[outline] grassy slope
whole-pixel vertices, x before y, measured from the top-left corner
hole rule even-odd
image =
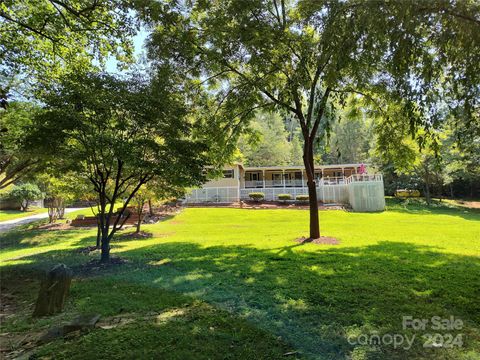
[[[42,208],[40,209],[36,209],[25,212],[18,210],[0,210],[0,222],[4,221],[11,220],[18,218],[26,217],[27,216],[39,214],[47,211],[47,209],[46,208]]]
[[[480,354],[479,332],[480,214],[470,210],[391,204],[391,210],[383,213],[367,214],[330,211],[321,213],[322,234],[337,237],[341,245],[299,245],[292,240],[306,234],[308,211],[293,210],[190,209],[160,224],[144,226],[154,237],[143,240],[123,240],[118,237],[112,250],[115,254],[130,260],[129,264],[105,272],[99,277],[73,282],[70,310],[51,321],[62,321],[81,311],[97,311],[106,316],[127,312],[143,313],[154,310],[190,307],[193,315],[183,315],[180,322],[167,322],[169,335],[147,321],[113,330],[98,330],[66,346],[60,341],[44,348],[71,357],[74,353],[86,355],[102,351],[127,357],[125,349],[140,346],[148,357],[169,346],[177,344],[163,355],[169,358],[181,358],[192,353],[222,359],[223,348],[245,346],[231,357],[248,358],[249,351],[258,347],[258,358],[276,358],[286,347],[273,336],[279,336],[293,348],[310,358],[343,358],[348,355],[359,358],[474,358]],[[45,268],[61,260],[72,265],[88,261],[88,257],[69,250],[94,243],[94,231],[39,232],[30,230],[3,235],[0,258],[4,264],[3,272],[7,281],[23,273],[29,279],[31,269]],[[420,337],[409,352],[389,346],[352,346],[347,341],[348,336],[363,333],[402,333],[402,318],[405,314],[421,318],[459,316],[464,322],[465,345],[460,349],[424,349]],[[8,331],[39,329],[49,324],[47,320],[27,321],[26,310],[5,324]],[[98,336],[115,341],[104,350],[96,340]],[[26,286],[24,297],[32,301],[35,288]],[[194,304],[196,298],[214,305]],[[185,295],[187,300],[173,295],[172,291]],[[211,326],[218,331],[208,336]],[[232,314],[222,323],[226,311]],[[426,332],[416,332],[417,338]]]

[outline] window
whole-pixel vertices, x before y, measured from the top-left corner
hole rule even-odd
[[[223,173],[223,178],[234,178],[234,170],[224,170]]]

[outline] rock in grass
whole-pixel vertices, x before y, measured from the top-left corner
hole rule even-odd
[[[81,330],[86,330],[93,329],[100,318],[100,314],[84,314],[79,316],[75,319],[69,324],[63,327],[64,331],[65,334],[76,331]]]
[[[72,277],[72,270],[62,263],[53,267],[42,280],[39,293],[33,314],[33,316],[44,316],[53,315],[62,311],[64,306],[65,301],[68,295]]]

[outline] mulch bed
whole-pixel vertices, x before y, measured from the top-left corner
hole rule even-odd
[[[302,204],[294,203],[286,203],[271,201],[260,202],[248,201],[244,201],[241,203],[237,202],[231,203],[210,203],[186,204],[185,207],[208,207],[231,208],[254,209],[309,209],[309,203]],[[344,210],[347,208],[343,205],[331,205],[319,204],[319,210]]]
[[[61,222],[58,222],[54,223],[49,223],[40,225],[34,229],[39,230],[46,230],[50,231],[61,230],[70,230],[74,229],[70,224],[70,223]]]
[[[152,233],[144,232],[145,231],[141,231],[137,233],[136,232],[132,233],[123,234],[117,238],[120,240],[123,239],[143,239],[150,238],[154,235]]]
[[[320,245],[337,245],[340,243],[339,242],[336,238],[330,237],[321,236],[320,238],[316,239],[307,238],[303,237],[296,239],[295,238],[295,242],[302,244],[310,243]]]

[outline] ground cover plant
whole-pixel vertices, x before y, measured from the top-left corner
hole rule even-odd
[[[165,358],[225,358],[224,349],[232,349],[231,358],[279,358],[286,354],[294,358],[333,359],[349,357],[356,359],[475,359],[480,353],[480,306],[478,302],[480,277],[480,211],[437,202],[428,208],[420,201],[388,199],[388,211],[381,213],[354,213],[336,210],[323,212],[324,234],[338,239],[339,245],[300,244],[294,239],[308,234],[308,211],[289,209],[264,210],[213,208],[189,208],[154,225],[145,225],[143,230],[153,235],[143,239],[131,239],[119,233],[112,243],[112,255],[127,262],[96,269],[88,265],[98,254],[79,251],[95,242],[96,231],[79,229],[56,231],[35,230],[31,227],[1,235],[2,293],[10,295],[15,311],[5,318],[2,331],[12,337],[41,332],[84,311],[101,313],[108,329],[99,328],[86,335],[43,345],[37,349],[39,357],[52,353],[61,358],[86,358],[93,354],[107,354],[111,357],[158,356]],[[39,269],[47,269],[57,262],[64,262],[73,268],[76,274],[66,312],[52,318],[31,320],[30,316],[38,285],[36,278]],[[425,331],[402,330],[402,315],[423,318],[456,316],[464,321],[461,331],[440,331],[463,334],[463,346],[451,348],[423,348]],[[399,333],[418,336],[410,350],[386,345],[351,344],[360,334],[383,334]],[[108,328],[113,318],[121,318],[122,325]]]

